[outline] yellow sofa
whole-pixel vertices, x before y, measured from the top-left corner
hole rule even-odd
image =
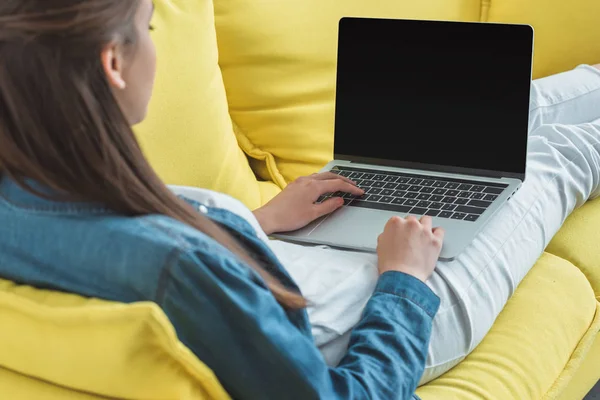
[[[148,157],[167,183],[205,187],[229,193],[252,208],[260,206],[298,176],[314,172],[331,158],[337,21],[342,15],[530,23],[536,30],[535,77],[541,77],[585,63],[600,63],[600,2],[596,0],[312,0],[293,1],[234,0],[156,0],[155,35],[159,56],[157,85],[148,120],[135,129]],[[181,344],[163,313],[152,303],[125,305],[29,288],[0,280],[0,399],[219,399],[228,397],[212,373]],[[570,217],[515,293],[482,343],[458,366],[416,392],[424,399],[581,399],[600,377],[600,253],[596,226],[600,226],[600,200],[589,202]]]

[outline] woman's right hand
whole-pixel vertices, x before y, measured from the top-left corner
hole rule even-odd
[[[406,218],[392,217],[385,226],[384,231],[378,238],[377,252],[378,256],[378,267],[380,275],[388,271],[399,271],[413,276],[424,282],[430,277],[434,270],[442,247],[444,232],[442,228],[432,228],[432,218],[424,215],[419,222],[413,215]]]

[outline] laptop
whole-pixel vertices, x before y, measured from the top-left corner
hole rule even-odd
[[[343,207],[299,230],[275,235],[278,239],[365,251],[376,251],[378,236],[391,216],[431,215],[434,226],[442,226],[447,231],[440,259],[452,260],[466,248],[481,229],[520,187],[525,178],[533,49],[533,28],[527,25],[363,18],[342,18],[339,29],[334,144],[334,159],[322,169],[350,178],[367,193],[359,198],[346,193],[333,193],[320,197],[318,203],[332,196],[341,196],[346,200]]]

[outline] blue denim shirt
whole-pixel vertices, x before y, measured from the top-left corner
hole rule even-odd
[[[413,277],[397,272],[389,272],[382,275],[359,323],[353,331],[347,353],[337,367],[328,367],[313,341],[307,314],[304,310],[289,311],[278,305],[260,277],[219,244],[191,227],[164,216],[154,215],[133,218],[118,215],[97,205],[53,202],[28,193],[5,177],[0,183],[0,277],[20,283],[122,302],[154,301],[162,308],[174,326],[179,338],[212,370],[232,397],[242,399],[410,399],[424,370],[433,316],[439,307],[439,300],[427,286]],[[208,208],[208,217],[225,227],[258,252],[266,267],[288,287],[298,289],[274,255],[245,220],[225,210]]]

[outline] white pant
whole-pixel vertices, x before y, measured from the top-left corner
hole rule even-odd
[[[522,187],[515,195],[482,230],[471,245],[452,262],[440,262],[428,284],[441,299],[441,307],[434,320],[431,343],[422,383],[432,380],[456,365],[480,343],[512,294],[571,212],[591,197],[598,195],[600,174],[600,71],[588,66],[582,66],[572,71],[535,81],[532,89],[529,143],[526,178]],[[335,365],[344,354],[352,327],[359,321],[362,311],[374,288],[378,276],[375,255],[330,249],[324,246],[308,247],[271,240],[270,245],[294,278],[311,304],[308,310],[316,342],[330,365]]]

